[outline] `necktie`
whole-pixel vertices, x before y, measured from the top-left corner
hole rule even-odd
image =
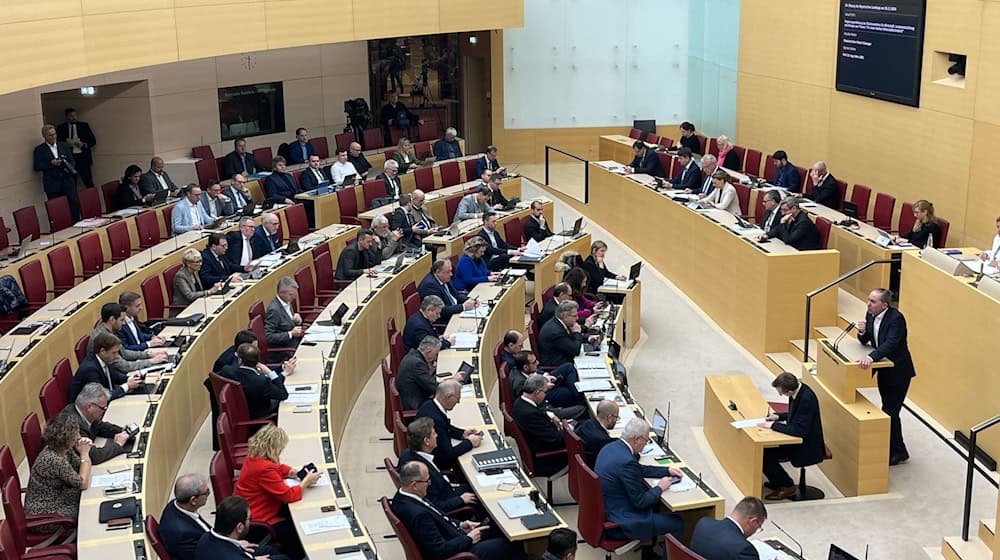
[[[249,170],[247,164],[246,155],[244,154],[240,156],[240,158],[243,168],[244,173],[249,173]]]
[[[127,323],[128,326],[132,332],[135,339],[137,343],[140,341],[136,325],[135,324],[134,320],[130,319],[129,319]]]
[[[241,193],[237,190],[234,187],[231,192],[234,203],[235,209],[240,210],[245,206],[245,203]]]
[[[313,168],[313,173],[317,180],[317,183],[320,183],[324,181],[324,180],[321,173],[319,169]]]
[[[266,237],[268,241],[269,245],[271,251],[275,251],[276,247],[275,241],[272,235],[266,234]]]
[[[78,138],[77,133],[76,124],[70,124],[69,138],[74,139]]]
[[[301,143],[300,145],[302,154],[302,158],[303,162],[308,162],[307,144]]]
[[[453,305],[457,304],[457,300],[452,294],[448,284],[442,284],[443,289],[448,299],[450,304]]]
[[[249,238],[243,238],[243,243],[241,260],[240,262],[241,266],[246,266],[252,259],[251,242]]]
[[[710,176],[708,177],[707,177],[703,186],[702,193],[706,194],[709,193],[712,187],[711,186],[712,177]]]

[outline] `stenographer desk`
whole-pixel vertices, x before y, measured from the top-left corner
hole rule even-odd
[[[723,211],[694,211],[643,184],[640,176],[621,176],[591,162],[590,167],[590,199],[586,207],[588,214],[637,253],[645,261],[664,274],[730,335],[763,362],[766,353],[785,351],[789,340],[801,338],[804,328],[804,295],[836,277],[839,261],[838,251],[826,250],[798,252],[777,240],[757,244],[750,236],[742,236],[724,226],[724,221],[735,219]],[[831,291],[814,298],[812,309],[812,324],[836,324],[837,294]]]
[[[206,313],[199,325],[182,329],[171,327],[166,334],[182,332],[190,337],[188,346],[174,370],[160,377],[156,390],[162,396],[131,395],[111,402],[106,419],[122,425],[135,421],[141,428],[134,450],[139,456],[123,455],[93,467],[93,474],[106,474],[108,467],[130,466],[135,476],[136,491],[127,495],[135,496],[140,502],[140,514],[130,529],[111,531],[97,521],[100,504],[106,500],[102,487],[92,487],[83,492],[78,527],[78,557],[82,559],[104,557],[139,559],[141,546],[145,546],[145,558],[153,552],[144,544],[141,518],[147,514],[158,516],[169,499],[175,479],[192,441],[209,411],[204,380],[222,349],[231,345],[234,333],[246,327],[248,310],[254,302],[273,299],[278,281],[283,276],[292,276],[297,269],[312,262],[309,240],[303,237],[301,252],[286,257],[272,267],[258,280],[235,284],[236,288],[228,294],[201,298],[190,305],[182,314]],[[332,255],[338,255],[346,240],[356,233],[356,227],[333,225],[312,234],[312,240],[328,234]]]

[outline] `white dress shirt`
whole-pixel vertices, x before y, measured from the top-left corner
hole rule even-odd
[[[873,318],[873,346],[878,347],[878,336],[881,324],[885,314],[887,308],[881,312]]]
[[[252,256],[251,237],[243,237],[242,252],[240,261],[240,265],[245,267],[247,265],[252,261]]]
[[[338,161],[331,166],[331,172],[332,182],[336,185],[340,185],[346,176],[353,174],[357,175],[357,171],[351,162],[346,162],[342,163]]]
[[[50,150],[53,156],[53,159],[59,159],[58,147],[58,143],[53,143],[55,144],[46,144]]]

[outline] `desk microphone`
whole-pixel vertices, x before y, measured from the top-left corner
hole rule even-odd
[[[850,322],[847,326],[843,331],[834,341],[832,345],[834,350],[835,351],[839,352],[839,344],[846,335],[852,331],[856,326],[856,322]]]
[[[729,409],[733,411],[736,411],[741,417],[741,418],[745,419],[745,417],[741,411],[740,412],[736,404],[733,400],[729,400],[728,405]]]
[[[798,558],[803,558],[803,549],[800,543],[786,531],[783,529],[776,523],[772,520],[770,520],[773,525],[782,533],[790,539],[798,548]]]

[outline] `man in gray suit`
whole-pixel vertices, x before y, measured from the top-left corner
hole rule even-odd
[[[470,194],[463,197],[460,202],[454,217],[453,223],[457,223],[467,219],[481,218],[483,214],[489,210],[486,202],[492,193],[491,189],[487,186],[482,186],[476,193]]]
[[[298,284],[293,278],[286,276],[280,279],[277,286],[277,295],[267,307],[265,317],[265,334],[268,345],[273,346],[295,347],[301,341],[304,331],[301,325],[302,319],[299,314],[294,312],[292,305],[297,295]],[[269,358],[269,361],[274,361],[274,358]]]
[[[201,203],[206,212],[213,218],[218,218],[231,215],[235,212],[233,201],[227,195],[222,194],[223,188],[221,184],[213,181],[203,192],[201,196]]]
[[[89,457],[93,465],[97,465],[125,452],[124,446],[129,438],[128,433],[120,426],[102,420],[110,400],[109,391],[96,382],[85,385],[75,400],[66,406],[60,413],[74,418],[79,426],[80,436],[95,440],[99,436],[107,439],[102,447],[92,446],[89,452]]]
[[[158,191],[166,189],[171,193],[175,193],[179,189],[164,170],[164,160],[157,156],[151,159],[150,166],[150,170],[142,175],[140,179],[140,190],[143,195],[156,193]]]
[[[166,350],[160,349],[139,351],[129,350],[122,347],[116,358],[108,366],[120,372],[131,372],[164,362],[167,358]],[[125,325],[125,307],[117,303],[107,303],[101,307],[101,320],[93,329],[87,349],[88,354],[94,352],[94,340],[99,333],[108,333],[117,337],[117,333]]]

